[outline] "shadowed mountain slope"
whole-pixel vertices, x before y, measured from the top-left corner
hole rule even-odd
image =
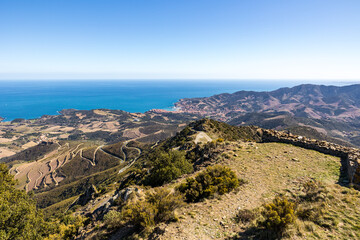
[[[311,127],[319,133],[308,137],[315,137],[319,134],[328,135],[328,140],[341,143],[345,141],[355,145],[359,145],[360,126],[359,122],[360,116],[360,84],[341,87],[305,84],[290,88],[283,88],[269,92],[240,91],[232,94],[225,93],[205,98],[200,98],[182,99],[175,104],[178,108],[187,113],[194,113],[224,121],[234,125],[246,125],[253,124],[262,127],[275,129],[288,130],[298,127],[296,132],[299,132],[299,127]],[[310,131],[304,131],[305,134]],[[336,138],[332,140],[329,138]]]

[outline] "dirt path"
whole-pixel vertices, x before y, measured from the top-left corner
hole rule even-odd
[[[38,169],[38,173],[40,173],[40,175],[35,181],[34,188],[32,189],[38,189],[37,184],[38,186],[38,180],[42,178],[43,177],[43,173],[44,172],[40,171],[40,169]]]
[[[14,169],[14,170],[16,174],[15,175],[15,176],[19,174],[20,172],[17,167]]]
[[[26,177],[27,175],[28,182],[25,186],[25,191],[27,192],[30,190],[28,190],[30,182],[31,182],[31,177],[30,179],[29,172],[31,171],[27,172]]]
[[[126,155],[124,151],[123,150],[124,144],[125,146],[128,142],[129,141],[125,141],[122,145],[121,147],[121,151],[123,155],[123,160],[126,161]]]
[[[158,145],[160,141],[158,141],[153,145],[151,146],[151,150],[152,149]]]
[[[88,161],[89,161],[92,166],[96,166],[95,160],[94,162],[93,160],[88,158],[84,156],[83,155],[83,149],[81,149],[80,152],[80,157]]]
[[[94,152],[93,157],[93,161],[96,166],[96,154],[99,149],[101,149],[101,147],[105,146],[103,145],[99,146],[98,146]]]
[[[119,170],[118,174],[122,173],[123,172],[132,166],[140,156],[142,152],[141,149],[134,147],[129,147],[127,146],[128,142],[129,141],[125,142],[123,146],[122,147],[130,148],[135,149],[139,152],[139,155],[130,162],[130,164],[129,164],[123,168]],[[126,157],[125,153],[123,152],[125,157]]]
[[[128,142],[127,142],[125,146],[126,148],[130,149],[134,149],[138,151],[140,157],[141,153],[141,149],[140,149],[136,147],[131,147],[127,146]]]
[[[123,162],[125,161],[121,158],[115,155],[105,151],[101,148],[99,150],[106,154],[107,154],[119,160],[121,164]]]
[[[76,156],[75,152],[79,147],[80,146],[84,143],[79,143],[81,144],[78,144],[74,150],[73,149],[72,153],[74,156],[75,157]]]
[[[52,179],[55,184],[56,187],[58,184],[58,183],[55,177],[54,176],[54,171],[53,173],[52,171],[51,176]]]

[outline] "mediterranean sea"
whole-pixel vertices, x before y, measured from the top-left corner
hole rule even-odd
[[[174,80],[78,80],[75,81],[65,80],[34,81],[32,80],[21,81],[17,80],[6,81],[0,81],[0,116],[6,119],[3,121],[10,121],[16,118],[20,118],[31,119],[40,117],[43,115],[54,115],[63,109],[73,109],[86,110],[103,108],[110,109],[117,109],[132,112],[143,112],[153,109],[166,109],[170,110],[175,102],[182,98],[203,97],[211,96],[215,94],[226,93],[231,93],[242,90],[265,91],[269,91],[277,89],[281,87],[291,87],[299,84],[299,82],[271,81],[235,81],[211,80],[207,81],[203,80],[186,81]]]

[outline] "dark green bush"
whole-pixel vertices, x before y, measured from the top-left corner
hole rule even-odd
[[[216,194],[222,195],[231,191],[239,186],[239,181],[234,172],[228,167],[219,165],[207,167],[205,171],[199,173],[195,178],[190,178],[186,179],[186,183],[181,184],[178,188],[180,192],[184,193],[187,202],[195,202],[201,200],[201,199],[210,197]]]
[[[178,133],[173,137],[166,142],[165,144],[165,148],[169,150],[170,149],[175,147],[182,146],[188,142],[189,141],[191,141],[191,139],[189,136],[192,132],[191,128],[188,126],[183,129],[183,130]]]
[[[171,151],[167,152],[163,151],[155,151],[150,157],[151,164],[153,167],[150,173],[145,180],[145,183],[152,186],[159,186],[167,182],[169,182],[179,177],[184,174],[193,172],[193,167],[191,163],[185,158],[185,153],[180,151]]]

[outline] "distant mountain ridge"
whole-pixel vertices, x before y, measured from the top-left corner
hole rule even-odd
[[[311,127],[324,134],[350,142],[356,145],[360,144],[359,132],[360,126],[359,122],[360,118],[360,84],[339,87],[335,86],[330,86],[305,84],[289,88],[282,88],[269,92],[239,91],[232,94],[226,93],[203,98],[187,98],[179,100],[175,105],[184,112],[189,113],[194,113],[210,117],[236,125],[245,125],[250,124],[277,129],[284,129],[299,126]]]
[[[309,117],[317,119],[326,118],[330,118],[343,119],[360,117],[360,84],[342,87],[306,84],[288,88],[281,88],[277,90],[269,92],[239,91],[232,94],[225,93],[204,98],[200,98],[182,99],[174,105],[189,113],[190,112],[206,114],[221,114],[226,118],[231,117],[231,112],[247,113],[252,112],[287,112],[297,117]]]

